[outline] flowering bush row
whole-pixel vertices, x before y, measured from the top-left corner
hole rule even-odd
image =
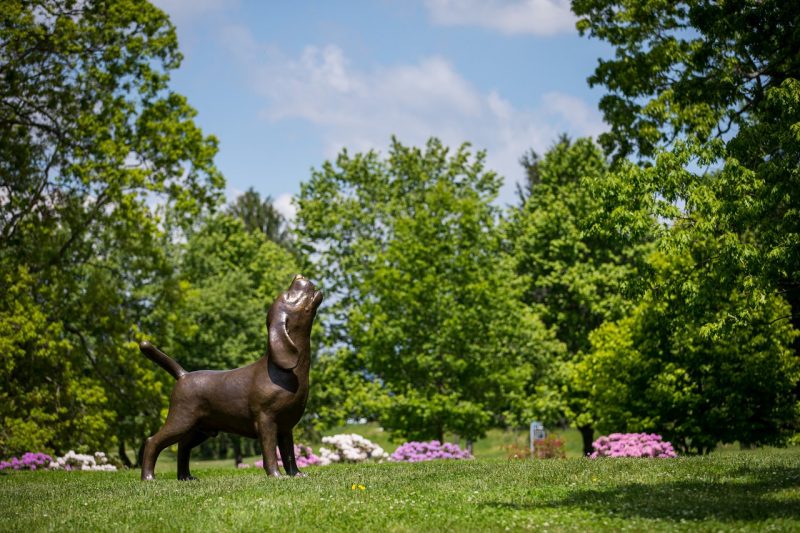
[[[333,436],[323,437],[322,442],[330,446],[330,448],[324,446],[320,448],[320,464],[325,465],[342,462],[349,463],[357,463],[371,460],[380,461],[388,458],[388,454],[380,446],[361,436],[356,434],[339,434]]]
[[[93,455],[75,453],[71,449],[65,456],[61,457],[50,463],[49,468],[59,470],[108,471],[116,471],[117,469],[115,465],[109,463],[108,459],[104,452],[97,452]]]
[[[676,454],[670,442],[664,441],[659,434],[631,433],[626,434],[614,433],[609,435],[598,438],[593,444],[594,451],[589,457],[594,459],[600,457],[642,457],[665,458],[675,458]]]
[[[397,462],[414,462],[427,461],[441,459],[471,459],[472,455],[468,451],[460,449],[458,445],[451,443],[440,443],[437,439],[429,442],[420,442],[414,441],[408,442],[402,445],[390,456],[389,460]]]
[[[116,465],[110,464],[104,452],[97,452],[93,455],[78,454],[71,450],[62,457],[53,458],[47,454],[29,452],[23,455],[21,459],[14,457],[7,461],[0,462],[0,470],[10,469],[19,470],[32,470],[43,469],[56,470],[111,471],[117,471]]]
[[[313,453],[313,451],[311,447],[301,444],[294,444],[294,451],[296,463],[299,468],[321,464],[321,459]],[[263,460],[259,460],[254,463],[255,467],[263,468]],[[278,451],[278,462],[279,466],[283,467],[282,459]]]
[[[19,470],[35,470],[43,468],[47,468],[52,460],[52,457],[43,453],[26,452],[21,458],[13,457],[7,461],[0,461],[0,471],[8,469]]]

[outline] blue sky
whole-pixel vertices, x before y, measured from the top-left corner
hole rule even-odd
[[[610,49],[597,41],[578,36],[567,0],[406,0],[340,1],[154,0],[173,19],[185,61],[173,75],[173,88],[186,96],[198,112],[198,125],[221,140],[217,163],[227,180],[230,199],[251,186],[274,199],[284,214],[291,215],[291,197],[310,173],[345,147],[352,151],[375,149],[385,153],[393,133],[405,144],[420,145],[433,135],[454,147],[468,140],[476,148],[487,149],[488,166],[506,178],[499,200],[502,204],[514,202],[514,185],[523,175],[518,159],[530,147],[542,153],[562,131],[574,136],[595,136],[605,129],[597,105],[602,89],[590,89],[586,81],[600,58],[610,56]]]

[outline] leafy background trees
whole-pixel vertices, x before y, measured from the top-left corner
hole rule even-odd
[[[483,166],[483,153],[473,155],[465,145],[452,153],[434,138],[423,149],[407,147],[394,140],[385,159],[374,152],[352,156],[343,151],[335,163],[328,163],[304,185],[298,202],[297,233],[302,247],[310,251],[333,304],[325,328],[338,331],[335,339],[346,344],[363,373],[381,384],[386,395],[379,413],[383,426],[411,438],[439,438],[449,431],[470,440],[481,437],[486,429],[520,413],[526,390],[546,382],[546,368],[560,347],[536,316],[520,302],[507,258],[499,250],[497,226],[500,212],[492,205],[501,181]]]
[[[123,459],[160,425],[171,379],[139,354],[135,343],[146,336],[190,368],[230,368],[251,361],[265,350],[265,310],[298,270],[314,277],[327,293],[314,336],[312,392],[302,430],[315,433],[356,416],[376,419],[399,438],[480,438],[489,427],[521,425],[534,419],[581,428],[587,447],[596,430],[661,432],[686,453],[707,453],[720,441],[756,445],[786,442],[800,426],[799,299],[800,84],[796,51],[800,9],[790,2],[677,2],[574,0],[579,31],[615,46],[615,58],[601,60],[588,83],[608,89],[600,105],[611,130],[597,140],[558,138],[546,154],[522,154],[526,179],[517,205],[504,210],[495,203],[500,179],[468,145],[448,148],[435,138],[418,148],[393,139],[386,152],[342,153],[313,171],[297,199],[298,217],[289,224],[253,188],[223,206],[223,179],[213,164],[217,141],[196,128],[193,108],[169,87],[169,73],[181,63],[173,27],[163,13],[143,0],[99,1],[43,0],[5,3],[0,28],[0,214],[0,453],[116,448]]]
[[[563,416],[577,425],[583,435],[584,453],[591,453],[594,419],[585,404],[585,391],[577,389],[569,376],[590,349],[590,334],[603,323],[621,318],[631,309],[639,277],[647,268],[643,254],[654,237],[653,228],[630,240],[617,239],[615,232],[596,227],[598,213],[605,205],[592,189],[604,186],[610,171],[608,162],[600,149],[589,138],[573,141],[563,136],[542,158],[531,152],[522,159],[528,181],[520,194],[521,205],[510,213],[506,230],[511,244],[515,274],[525,287],[520,299],[556,331],[557,338],[566,346],[566,356],[562,359],[565,390]]]
[[[62,449],[66,446],[108,447],[111,435],[121,442],[148,434],[157,426],[164,402],[164,379],[131,350],[141,329],[166,338],[170,329],[166,311],[179,297],[173,267],[165,250],[167,237],[165,212],[177,223],[185,223],[214,203],[224,182],[213,163],[217,140],[202,133],[193,122],[194,111],[183,97],[168,90],[169,72],[181,63],[174,30],[166,16],[147,2],[5,1],[0,36],[0,188],[3,194],[0,260],[3,299],[0,308],[3,335],[0,449],[4,455],[23,449]]]
[[[798,69],[794,28],[800,20],[798,6],[779,2],[674,3],[574,1],[580,31],[607,41],[617,48],[614,60],[602,60],[589,82],[609,89],[600,106],[612,129],[599,140],[619,164],[614,178],[598,190],[610,211],[604,220],[619,226],[655,219],[667,224],[659,240],[660,255],[649,260],[656,267],[645,295],[646,315],[667,319],[650,323],[648,335],[659,331],[657,324],[665,325],[658,348],[650,343],[646,359],[660,361],[682,375],[684,391],[670,386],[673,407],[694,394],[701,405],[686,405],[682,420],[655,424],[660,428],[680,427],[687,449],[704,452],[726,424],[737,427],[737,439],[747,442],[761,439],[778,442],[797,428],[798,311],[798,176],[797,127]],[[767,359],[769,368],[783,368],[788,380],[774,378],[772,391],[757,393],[748,366]],[[728,388],[727,401],[706,389],[711,382],[715,392]],[[626,155],[641,162],[637,167],[623,160]],[[758,376],[770,376],[770,370],[762,367]],[[748,418],[737,424],[734,412]],[[775,416],[766,413],[773,408],[784,412]],[[645,386],[654,387],[659,378],[655,377]],[[745,425],[760,434],[748,435]],[[711,422],[715,414],[727,413]]]

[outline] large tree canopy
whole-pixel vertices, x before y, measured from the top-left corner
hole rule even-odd
[[[678,217],[698,216],[698,223],[730,246],[713,262],[742,266],[749,276],[758,277],[765,291],[777,290],[790,302],[793,325],[800,328],[800,153],[800,37],[800,6],[797,2],[740,0],[721,2],[698,0],[675,2],[643,1],[573,0],[579,31],[607,41],[616,48],[616,58],[601,61],[589,83],[609,89],[600,104],[612,131],[601,136],[600,142],[618,158],[636,154],[666,169],[654,174],[668,179],[649,183],[650,192],[688,209]],[[669,156],[661,151],[666,148],[675,153]]]
[[[617,49],[615,59],[602,60],[588,83],[606,87],[610,92],[602,98],[600,106],[612,131],[600,137],[601,143],[611,152],[623,157],[633,153],[652,157],[660,144],[685,134],[704,140],[716,135],[735,134],[738,130],[764,120],[760,113],[767,105],[772,89],[780,90],[786,81],[800,79],[800,34],[796,31],[800,21],[800,8],[797,3],[780,0],[737,0],[721,2],[706,0],[672,1],[646,0],[573,0],[572,7],[580,19],[577,25],[580,32],[606,41]]]
[[[380,415],[383,426],[411,438],[441,438],[446,430],[473,440],[504,417],[530,416],[535,409],[534,388],[545,385],[547,368],[560,346],[536,317],[522,305],[506,259],[498,251],[498,211],[491,203],[497,193],[500,180],[483,166],[483,154],[473,156],[465,145],[453,153],[433,139],[423,149],[409,148],[394,140],[386,159],[373,152],[352,156],[345,151],[332,163],[327,163],[302,187],[297,221],[299,237],[315,258],[331,305],[326,326],[349,349],[371,381],[380,383],[390,398]]]
[[[193,121],[195,113],[183,97],[168,90],[169,72],[180,63],[175,31],[165,14],[145,1],[12,0],[4,2],[0,19],[0,244],[0,329],[2,333],[2,381],[0,451],[4,454],[29,450],[62,450],[67,446],[107,447],[114,439],[139,439],[157,424],[163,402],[162,377],[143,363],[133,342],[142,332],[169,337],[168,309],[181,295],[167,252],[168,225],[184,222],[214,202],[224,182],[212,163],[217,141],[202,134]],[[158,211],[170,214],[169,220],[158,216]],[[29,421],[39,429],[31,433]]]
[[[580,31],[610,42],[616,49],[616,58],[602,61],[589,81],[608,88],[600,106],[612,130],[599,139],[616,161],[616,172],[594,192],[607,208],[600,226],[621,228],[618,239],[631,239],[642,225],[657,220],[664,223],[658,253],[649,259],[654,271],[644,302],[626,326],[634,331],[624,342],[611,325],[593,339],[595,361],[610,363],[609,353],[629,362],[641,356],[646,363],[668,365],[660,377],[642,367],[627,374],[638,381],[629,397],[642,406],[655,397],[644,390],[660,385],[662,392],[684,386],[684,391],[660,395],[662,407],[641,419],[633,402],[617,413],[648,426],[659,425],[697,451],[707,451],[716,441],[779,442],[798,426],[797,381],[798,328],[800,324],[800,71],[799,43],[800,7],[796,2],[766,1],[717,2],[698,0],[680,2],[573,0]],[[753,372],[781,375],[768,388],[748,380]],[[597,412],[603,418],[612,400],[625,407],[625,394],[605,396]],[[714,418],[728,430],[720,433],[705,423]],[[794,354],[785,351],[794,339]],[[761,436],[753,435],[747,428],[757,428]],[[666,407],[686,406],[668,413]],[[633,338],[632,351],[623,348]]]
[[[512,248],[514,271],[521,278],[523,289],[522,297],[566,346],[565,368],[572,369],[590,349],[590,334],[605,322],[622,318],[633,307],[633,296],[641,290],[639,280],[642,269],[647,270],[644,254],[654,239],[656,223],[650,218],[637,236],[628,240],[619,239],[614,228],[596,227],[604,219],[596,215],[606,207],[594,191],[609,179],[609,166],[601,150],[589,139],[579,139],[574,142],[563,136],[541,159],[532,151],[521,160],[526,169],[527,182],[521,194],[522,205],[511,212],[506,229]],[[566,372],[564,415],[579,427],[584,437],[584,453],[591,453],[593,438],[593,415],[586,407],[585,389],[575,387],[570,372]]]
[[[781,319],[787,311],[787,302],[775,296],[756,302],[736,291],[721,290],[711,293],[716,284],[701,291],[702,297],[687,301],[687,291],[673,281],[675,272],[679,272],[685,285],[704,283],[689,254],[677,257],[656,253],[650,259],[665,286],[646,292],[632,313],[624,319],[606,322],[591,334],[592,350],[574,365],[573,386],[585,398],[584,407],[602,432],[647,431],[661,434],[683,452],[708,453],[720,442],[756,445],[780,443],[793,434],[799,411],[793,389],[800,378],[800,366],[790,347],[796,333],[789,322]],[[746,315],[749,319],[733,322],[721,320],[726,324],[710,333],[705,326],[726,317]]]

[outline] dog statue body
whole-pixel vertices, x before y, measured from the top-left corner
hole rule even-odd
[[[269,476],[279,476],[276,446],[279,450],[286,474],[292,476],[303,475],[296,466],[292,430],[303,414],[308,396],[310,357],[310,331],[317,309],[322,300],[322,294],[307,278],[297,275],[287,291],[277,297],[266,316],[269,339],[267,352],[261,359],[247,366],[227,371],[186,371],[176,362],[147,341],[140,343],[141,351],[177,379],[171,395],[169,411],[164,426],[145,442],[141,476],[142,480],[153,480],[156,460],[161,451],[168,446],[178,442],[178,479],[186,480],[193,479],[188,468],[191,449],[221,431],[259,439],[262,447],[264,468]]]

